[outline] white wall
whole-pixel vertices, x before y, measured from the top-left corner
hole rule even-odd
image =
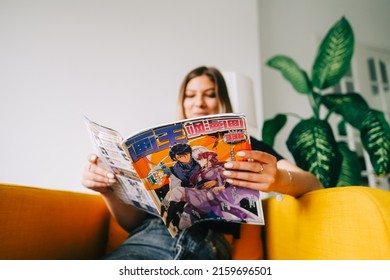
[[[389,31],[390,21],[390,0],[294,0],[290,1],[282,0],[259,0],[259,15],[262,86],[265,119],[271,118],[277,113],[294,112],[305,118],[312,116],[307,97],[295,92],[289,83],[283,78],[279,72],[266,66],[266,61],[275,55],[282,54],[290,56],[311,76],[311,68],[317,51],[319,40],[323,38],[332,25],[344,15],[353,27],[356,42],[362,44],[390,51],[390,35]],[[297,122],[293,119],[289,118],[287,126],[278,136],[275,148],[288,157],[292,158],[286,147],[285,142],[292,127]]]
[[[253,0],[163,0],[0,0],[0,144],[0,181],[4,182],[49,188],[87,191],[80,185],[81,173],[88,154],[92,149],[83,121],[83,114],[98,122],[116,129],[125,135],[144,127],[176,119],[176,99],[181,80],[188,71],[200,65],[212,65],[227,71],[237,71],[253,79],[255,91],[260,92],[259,41],[257,19],[257,2]],[[261,109],[261,101],[258,97],[258,108]]]
[[[317,42],[342,15],[346,16],[354,29],[357,41],[384,49],[390,49],[390,38],[388,34],[390,1],[385,0],[204,0],[64,0],[0,0],[0,181],[41,187],[85,191],[80,182],[81,172],[91,147],[82,117],[83,113],[94,120],[117,129],[125,135],[147,126],[175,119],[176,98],[181,78],[191,69],[202,64],[213,65],[225,71],[237,71],[253,79],[259,118],[263,116],[262,105],[264,101],[264,115],[268,119],[278,112],[297,112],[306,117],[311,115],[306,98],[295,93],[287,82],[276,71],[265,66],[265,60],[276,54],[285,54],[294,58],[304,69],[309,70],[317,48]],[[284,141],[288,135],[281,133],[276,148],[289,157]],[[259,99],[262,88],[264,100]]]

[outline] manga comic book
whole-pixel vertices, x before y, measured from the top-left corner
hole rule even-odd
[[[211,220],[253,224],[264,224],[264,220],[259,191],[239,187],[229,184],[223,174],[224,168],[224,163],[230,160],[241,160],[235,156],[238,151],[251,149],[250,139],[248,134],[245,115],[229,113],[212,115],[179,121],[150,128],[141,131],[123,140],[119,133],[114,130],[99,125],[87,119],[87,124],[98,154],[104,162],[115,173],[119,183],[114,190],[124,202],[143,209],[149,213],[161,217],[165,223],[171,235],[175,236],[178,232],[198,222]]]

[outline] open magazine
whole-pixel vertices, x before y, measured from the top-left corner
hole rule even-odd
[[[172,236],[195,223],[209,220],[256,224],[264,224],[263,213],[259,191],[237,187],[228,183],[222,173],[224,169],[223,165],[226,161],[234,160],[237,151],[251,149],[250,140],[244,115],[228,113],[183,120],[146,129],[136,133],[125,139],[115,130],[102,126],[86,118],[86,123],[96,152],[105,164],[116,176],[118,183],[113,186],[114,192],[123,202],[142,209],[147,212],[162,218]]]

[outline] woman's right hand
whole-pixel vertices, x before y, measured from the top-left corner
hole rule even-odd
[[[97,155],[93,154],[94,155],[89,156],[88,162],[85,166],[82,176],[82,185],[92,190],[99,192],[103,194],[111,190],[111,187],[116,181],[115,177],[113,172],[104,168],[99,165],[99,159]]]

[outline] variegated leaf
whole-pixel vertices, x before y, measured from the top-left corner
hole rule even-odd
[[[350,123],[354,127],[360,129],[367,110],[369,110],[369,106],[361,95],[357,93],[349,93],[345,94],[337,93],[332,94],[326,94],[321,97],[321,102],[329,109],[342,116],[346,122]]]
[[[342,156],[338,149],[332,130],[329,124],[325,121],[314,118],[303,120],[296,125],[289,136],[287,142],[288,149],[292,154],[297,165],[306,170],[314,174],[323,183],[324,187],[332,187],[336,186],[340,172],[342,160]]]
[[[338,186],[358,186],[362,185],[362,181],[361,176],[362,168],[358,156],[355,152],[350,150],[345,142],[338,142],[339,150],[343,156],[342,166],[341,171],[337,185]]]
[[[320,46],[314,63],[312,69],[312,84],[319,89],[325,89],[338,83],[348,70],[350,66],[350,62],[353,54],[354,46],[354,35],[351,27],[348,21],[343,16],[329,31],[323,40]]]
[[[389,125],[385,119],[383,113],[375,110],[369,110],[365,115],[360,132],[362,144],[370,156],[370,160],[376,174],[380,176],[390,173],[390,129]]]
[[[286,56],[278,55],[280,56],[275,56],[268,61],[267,65],[280,71],[285,79],[286,79],[291,83],[295,90],[301,93],[311,93],[311,83],[306,72],[304,70],[300,69],[298,65],[295,61],[290,58]]]

